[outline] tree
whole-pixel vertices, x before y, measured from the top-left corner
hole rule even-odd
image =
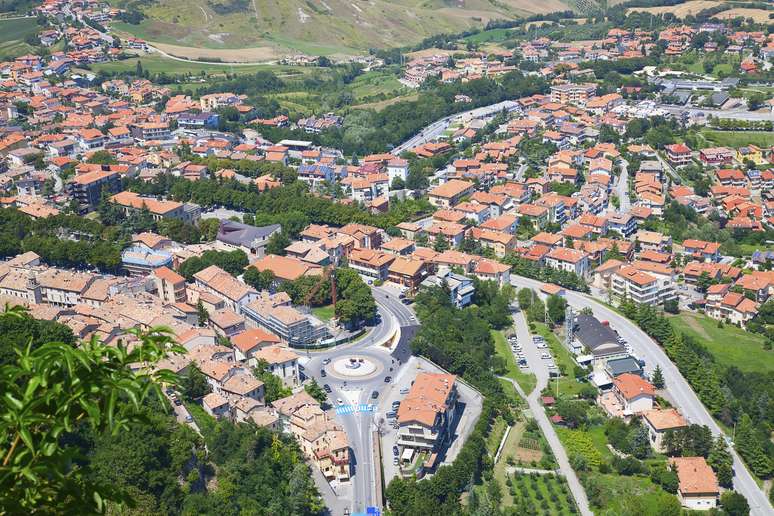
[[[435,239],[434,246],[434,250],[437,252],[442,252],[448,250],[450,247],[448,240],[446,236],[442,234],[438,234]]]
[[[250,266],[245,272],[243,276],[244,282],[259,291],[266,290],[270,290],[275,278],[273,271],[269,269],[259,272],[256,267]]]
[[[631,434],[630,448],[632,455],[640,459],[643,459],[649,456],[651,451],[648,430],[640,421]]]
[[[520,307],[523,311],[527,310],[531,306],[532,302],[535,297],[535,292],[531,289],[526,287],[519,290],[517,295],[517,299]]]
[[[729,488],[732,486],[733,476],[733,459],[727,448],[725,441],[722,436],[718,436],[713,444],[707,459],[708,463],[715,472],[718,479],[719,484],[724,487]]]
[[[207,310],[204,306],[201,300],[199,300],[196,307],[197,309],[198,325],[201,327],[205,326],[209,320],[209,314]]]
[[[266,254],[270,254],[282,256],[286,254],[285,248],[291,244],[290,240],[283,231],[275,232],[270,238],[266,246]]]
[[[307,383],[304,387],[305,392],[315,399],[321,404],[325,402],[327,398],[327,394],[320,386],[317,382],[316,379],[312,379],[311,382]]]
[[[567,301],[563,297],[556,295],[550,295],[546,301],[546,305],[550,322],[556,325],[563,323],[565,319],[565,313],[567,306]]]
[[[586,402],[570,401],[561,400],[556,407],[557,412],[570,427],[575,428],[585,424],[587,420],[586,413]]]
[[[181,391],[184,397],[188,401],[194,401],[202,397],[211,392],[211,387],[207,381],[206,377],[196,365],[191,364],[187,374],[181,378],[180,385]]]
[[[743,495],[734,491],[725,491],[721,496],[720,503],[725,513],[730,516],[748,516],[750,512],[749,504]]]
[[[134,372],[132,365],[138,363],[155,364],[169,353],[185,353],[185,349],[174,344],[168,333],[157,328],[146,332],[129,330],[138,340],[131,350],[122,344],[108,346],[94,337],[76,347],[59,342],[48,342],[35,349],[30,346],[20,349],[17,361],[0,366],[0,390],[4,395],[0,413],[0,446],[3,456],[0,468],[0,506],[3,512],[21,514],[37,512],[58,513],[81,513],[103,512],[106,502],[130,502],[130,495],[96,477],[88,464],[72,468],[73,460],[78,455],[76,447],[62,438],[64,432],[80,424],[88,425],[98,432],[129,432],[131,423],[138,421],[143,403],[152,396],[163,399],[159,385],[164,382],[176,384],[176,376],[167,370],[153,371],[152,366]],[[1,317],[24,317],[23,310],[13,309]]]
[[[105,150],[100,150],[95,152],[91,155],[87,161],[87,163],[95,164],[108,165],[117,164],[118,162],[111,152]]]
[[[280,378],[272,373],[268,368],[268,363],[265,359],[261,359],[253,370],[254,376],[264,383],[265,400],[267,404],[277,400],[292,395],[292,390],[285,386]]]
[[[762,446],[756,430],[749,415],[744,412],[737,426],[735,441],[735,448],[745,461],[754,474],[762,478],[766,478],[771,475],[772,469],[771,459],[766,454]]]
[[[663,389],[665,385],[664,377],[663,376],[663,372],[660,366],[661,365],[657,365],[653,373],[652,382],[654,386],[658,389]]]
[[[702,292],[706,292],[708,288],[712,285],[712,280],[707,272],[703,271],[697,279],[696,283],[696,287],[698,291]]]

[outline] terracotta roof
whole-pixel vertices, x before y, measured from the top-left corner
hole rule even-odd
[[[430,427],[434,424],[437,415],[447,409],[446,402],[455,384],[456,376],[450,374],[428,373],[419,373],[416,378],[409,392],[403,400],[398,410],[397,419],[400,424],[408,424],[414,422]]]
[[[674,408],[667,409],[656,409],[645,411],[642,415],[656,431],[662,431],[671,429],[684,427],[688,425],[688,424],[684,417],[680,414],[678,410]]]
[[[281,339],[275,335],[260,328],[253,328],[245,331],[231,338],[232,344],[243,353],[246,353],[255,347],[260,344],[276,344],[281,342]]]
[[[719,492],[718,482],[714,472],[703,457],[675,457],[669,459],[670,464],[676,469],[679,481],[679,492],[685,495],[693,495],[712,494],[717,495]]]
[[[655,387],[649,382],[637,375],[629,373],[625,373],[615,378],[614,383],[616,387],[627,400],[630,400],[642,394],[653,396],[655,395]]]

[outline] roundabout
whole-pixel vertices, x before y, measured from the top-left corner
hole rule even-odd
[[[328,369],[330,375],[341,379],[354,380],[370,379],[380,374],[384,368],[383,364],[379,361],[371,357],[363,355],[346,355],[335,358]]]

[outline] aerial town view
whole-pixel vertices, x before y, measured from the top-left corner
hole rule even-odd
[[[774,515],[774,1],[755,0],[0,0],[0,515],[425,516],[587,516]]]

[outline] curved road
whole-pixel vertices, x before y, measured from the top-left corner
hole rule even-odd
[[[679,371],[660,346],[631,321],[588,295],[566,290],[565,297],[570,305],[577,309],[590,307],[597,318],[601,320],[607,320],[632,347],[636,355],[646,361],[646,371],[652,372],[658,364],[662,369],[668,391],[676,406],[691,423],[705,425],[710,428],[714,435],[722,435],[722,431]],[[729,450],[733,456],[734,478],[734,488],[746,497],[753,515],[772,515],[774,511],[765,494],[758,486],[734,449]],[[517,276],[511,274],[511,284],[520,288],[529,287],[538,290],[542,282]]]
[[[385,397],[380,394],[389,386],[384,380],[386,376],[396,377],[400,368],[410,357],[409,342],[416,330],[416,320],[412,311],[400,301],[392,290],[386,287],[373,287],[372,290],[381,319],[380,323],[371,330],[367,336],[357,341],[328,350],[307,353],[309,359],[304,365],[304,375],[315,378],[321,385],[327,384],[331,389],[329,396],[332,405],[338,406],[337,400],[341,399],[344,404],[358,405],[365,404],[377,404]],[[377,430],[378,412],[358,412],[335,416],[347,435],[350,443],[352,467],[352,478],[350,482],[352,493],[351,503],[343,503],[352,512],[364,512],[368,506],[382,507],[381,500],[377,500],[376,491],[377,468],[382,468],[373,455],[373,431]],[[327,362],[352,355],[363,356],[378,364],[381,370],[371,378],[345,380],[332,375],[326,367]],[[381,345],[394,335],[399,327],[401,331],[400,342],[391,350]],[[371,396],[373,391],[379,392],[380,396],[374,400]],[[326,369],[326,377],[322,376],[322,369]]]

